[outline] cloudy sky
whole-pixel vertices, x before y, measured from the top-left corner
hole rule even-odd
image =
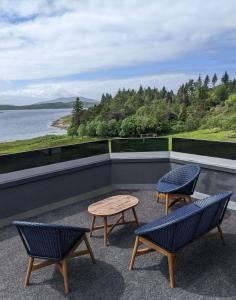
[[[191,78],[195,78],[200,74],[204,75],[208,73],[212,75],[215,71],[219,76],[227,69],[232,77],[236,75],[236,16],[236,0],[180,0],[176,1],[168,0],[52,0],[0,0],[0,103],[13,103],[17,104],[28,103],[61,97],[78,95],[90,98],[100,99],[102,92],[110,92],[114,94],[118,88],[136,88],[141,84],[159,87],[165,86],[175,89],[181,83]]]

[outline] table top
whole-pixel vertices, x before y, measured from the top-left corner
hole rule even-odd
[[[99,216],[110,216],[118,214],[124,211],[136,206],[137,205],[139,201],[136,197],[129,195],[116,195],[97,202],[92,204],[88,207],[88,212],[94,215]]]

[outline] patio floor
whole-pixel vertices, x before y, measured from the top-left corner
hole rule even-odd
[[[0,230],[0,299],[10,300],[31,299],[77,299],[84,300],[101,299],[105,300],[128,299],[179,299],[183,300],[192,299],[236,299],[236,212],[228,210],[222,226],[225,236],[226,246],[223,246],[220,240],[214,238],[198,240],[187,247],[177,256],[175,268],[175,289],[169,289],[168,267],[166,258],[157,253],[151,253],[137,258],[133,271],[129,272],[128,267],[133,247],[135,226],[131,225],[116,227],[109,237],[109,246],[104,249],[103,244],[102,232],[97,231],[91,239],[91,245],[94,251],[97,262],[94,266],[88,257],[80,257],[69,262],[69,276],[70,294],[64,296],[63,279],[54,265],[32,273],[29,286],[24,290],[23,281],[25,275],[27,256],[16,230],[11,226]],[[77,225],[90,227],[91,218],[87,211],[88,204],[101,199],[97,198],[55,210],[32,219],[33,221]],[[128,191],[125,193],[137,196],[140,200],[137,212],[140,222],[145,223],[165,214],[162,205],[156,203],[153,191]]]

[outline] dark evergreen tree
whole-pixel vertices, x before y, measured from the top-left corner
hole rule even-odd
[[[72,123],[73,127],[77,127],[78,128],[81,122],[80,121],[82,120],[80,120],[83,110],[83,102],[79,99],[81,98],[77,97],[76,100],[73,105],[72,116]]]
[[[229,76],[226,70],[223,76],[222,75],[221,81],[223,84],[227,84],[229,81]]]
[[[208,87],[210,80],[209,76],[207,74],[204,80],[204,87]]]
[[[197,81],[198,87],[202,87],[202,79],[200,73]]]
[[[215,73],[212,78],[212,84],[214,88],[218,80],[218,78],[216,74],[217,73]]]

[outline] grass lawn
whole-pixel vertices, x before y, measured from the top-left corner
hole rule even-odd
[[[48,136],[39,137],[31,139],[25,140],[20,140],[12,142],[0,143],[0,154],[5,154],[21,152],[33,150],[42,148],[46,148],[59,146],[71,144],[81,143],[85,142],[98,140],[98,138],[87,138],[75,137],[73,138],[66,135],[46,135]]]
[[[174,137],[185,138],[202,139],[209,140],[228,141],[236,141],[236,132],[230,131],[222,131],[215,129],[201,129],[203,130],[198,130],[190,132],[179,133],[177,134],[169,135],[166,137]]]
[[[43,148],[53,147],[71,144],[93,141],[98,140],[98,138],[90,138],[92,137],[86,138],[76,137],[72,138],[66,135],[47,135],[49,136],[40,137],[27,140],[20,140],[12,142],[0,143],[0,154],[5,154],[21,152],[33,150]],[[228,131],[224,131],[204,129],[205,130],[199,130],[191,132],[180,133],[171,135],[167,135],[167,137],[175,137],[190,138],[211,140],[228,141],[236,141],[236,132]]]

